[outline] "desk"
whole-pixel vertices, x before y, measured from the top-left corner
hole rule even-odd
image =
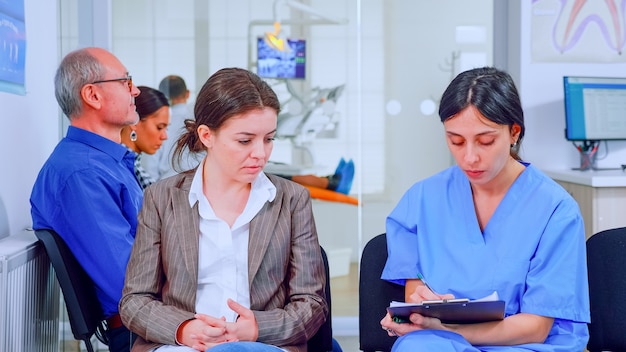
[[[560,170],[542,170],[549,176],[563,186],[578,203],[585,223],[586,238],[602,230],[619,227],[626,227],[626,173],[620,170],[592,171]]]

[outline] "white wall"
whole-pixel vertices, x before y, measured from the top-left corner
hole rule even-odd
[[[14,234],[31,225],[29,197],[37,173],[59,139],[59,121],[58,106],[54,97],[53,80],[58,61],[57,56],[57,29],[56,1],[25,0],[26,50],[26,61],[25,76],[26,96],[21,96],[0,92],[0,118],[2,126],[0,130],[0,197],[6,206],[9,223],[9,232]]]
[[[522,158],[545,169],[568,169],[579,165],[579,157],[575,148],[564,138],[565,119],[564,115],[562,77],[567,75],[621,77],[626,76],[626,63],[599,63],[533,62],[531,51],[531,38],[532,28],[531,23],[532,5],[530,1],[515,0],[509,2],[509,20],[507,29],[509,33],[508,50],[508,69],[516,80],[524,109],[527,127],[525,140],[522,147]],[[626,162],[626,142],[618,141],[608,142],[610,151],[606,159],[598,160],[598,167],[618,167]],[[558,8],[559,1],[552,1],[553,5]],[[599,154],[601,156],[604,149],[602,144]]]

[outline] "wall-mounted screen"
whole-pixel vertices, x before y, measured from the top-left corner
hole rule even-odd
[[[566,127],[565,131],[566,139],[572,141],[597,140],[626,140],[626,78],[580,77],[567,76],[563,78]]]
[[[305,79],[306,55],[306,41],[302,39],[286,39],[284,48],[282,51],[270,45],[262,36],[257,39],[257,73],[260,77],[267,78],[294,79]]]

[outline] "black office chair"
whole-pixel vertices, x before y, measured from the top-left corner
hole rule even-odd
[[[589,326],[590,337],[587,348],[590,352],[603,351],[626,351],[626,267],[623,263],[626,256],[626,226],[602,231],[590,237],[586,243],[591,315],[591,322]]]
[[[387,257],[387,251],[386,234],[382,233],[371,239],[364,248],[361,256],[359,286],[359,337],[360,349],[365,352],[383,351],[388,352],[397,338],[388,336],[387,332],[381,328],[380,321],[386,314],[386,309],[391,301],[404,301],[404,286],[391,283],[380,279]]]
[[[67,309],[72,332],[75,339],[84,341],[88,352],[94,352],[91,342],[91,337],[96,334],[102,342],[102,330],[99,326],[104,317],[92,281],[78,262],[61,237],[53,230],[41,229],[43,230],[35,230],[35,235],[43,245],[54,269],[62,291]]]
[[[307,344],[309,352],[325,352],[332,351],[333,347],[332,336],[331,302],[330,278],[329,273],[329,265],[327,255],[324,249],[320,246],[323,261],[326,275],[326,286],[325,297],[328,304],[328,315],[324,324],[319,329],[314,336],[309,339]]]

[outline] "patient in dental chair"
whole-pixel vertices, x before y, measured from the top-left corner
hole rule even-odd
[[[285,175],[276,175],[288,179],[305,186],[310,186],[333,191],[347,195],[350,193],[354,176],[354,163],[352,159],[346,162],[343,157],[341,159],[334,173],[335,174],[324,176],[318,176],[310,174],[304,175],[293,175],[289,176]]]

